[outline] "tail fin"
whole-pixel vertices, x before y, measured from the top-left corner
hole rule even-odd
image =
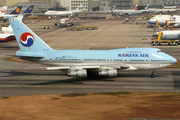
[[[176,9],[180,9],[180,4],[178,4],[176,8]]]
[[[30,13],[31,13],[34,7],[34,5],[32,5],[28,7],[23,13],[23,14]]]
[[[82,4],[79,6],[78,7],[74,12],[81,12],[82,11],[82,7],[83,5]]]
[[[19,14],[21,12],[22,6],[19,6],[16,8],[10,13],[8,14]]]
[[[115,10],[116,6],[113,6],[110,11],[111,11]]]
[[[164,4],[162,2],[162,8],[164,8]]]
[[[149,4],[147,4],[147,7],[146,5],[145,10],[147,10],[149,6]]]
[[[13,34],[13,30],[10,24],[8,27],[2,27],[2,32],[5,33]],[[22,21],[23,17],[23,15],[18,15],[17,18],[19,21]]]
[[[49,46],[40,38],[32,31],[25,25],[15,17],[8,17],[9,21],[11,25],[17,41],[21,51],[26,52],[34,52],[32,53],[39,52],[46,52],[52,50],[50,46]]]
[[[133,10],[137,10],[138,4],[133,8]]]
[[[0,10],[0,15],[4,15],[7,9],[7,6],[3,6]]]

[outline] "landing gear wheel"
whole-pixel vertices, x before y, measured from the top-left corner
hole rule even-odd
[[[150,77],[153,78],[156,76],[155,71],[157,70],[153,70]]]
[[[155,76],[155,74],[151,74],[151,78],[154,78]]]

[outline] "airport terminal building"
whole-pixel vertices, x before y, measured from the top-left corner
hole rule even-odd
[[[116,6],[116,9],[132,9],[137,3],[138,5],[138,9],[143,9],[147,4],[151,5],[148,7],[157,8],[162,8],[162,5],[168,6],[172,6],[180,4],[180,0],[12,0],[0,0],[0,6],[5,6],[3,5],[12,6],[22,5],[25,6],[29,6],[30,4],[34,4],[35,6],[34,10],[35,9],[41,9],[48,10],[48,8],[62,7],[69,11],[73,11],[81,4],[83,4],[83,10],[86,11],[106,11],[113,7],[111,6]],[[62,10],[61,8],[60,10]]]

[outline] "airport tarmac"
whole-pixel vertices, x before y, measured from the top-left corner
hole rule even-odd
[[[16,41],[10,41],[12,42],[1,43],[0,48],[1,52],[0,57],[0,96],[10,96],[29,95],[52,94],[66,93],[103,92],[133,91],[155,91],[176,92],[180,92],[180,69],[176,69],[168,68],[161,69],[156,72],[157,76],[154,78],[150,78],[151,71],[128,71],[119,73],[118,78],[107,78],[85,79],[69,77],[65,76],[61,71],[48,71],[44,69],[37,67],[43,67],[43,65],[30,63],[13,62],[4,60],[5,58],[14,56],[16,52],[19,48]],[[67,31],[66,28],[58,28],[53,26],[55,22],[58,22],[58,20],[32,20],[26,22],[26,25],[36,33],[41,38],[54,49],[91,49],[95,50],[106,49],[112,49],[130,47],[154,47],[162,49],[165,52],[176,58],[179,62],[180,58],[179,54],[180,46],[152,46],[150,42],[151,42],[151,37],[156,31],[153,30],[153,28],[147,28],[143,25],[129,24],[123,24],[123,20],[74,20],[75,24],[81,26],[98,26],[98,30],[71,31]],[[42,29],[42,26],[52,26],[52,29]]]

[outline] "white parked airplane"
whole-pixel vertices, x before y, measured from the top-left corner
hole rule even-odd
[[[159,33],[161,33],[160,40],[180,40],[180,30],[175,30],[171,31],[163,31],[157,32],[153,35],[151,36],[157,39],[159,35]]]
[[[0,42],[5,42],[9,41],[16,40],[14,33],[10,24],[8,27],[2,27],[2,33],[0,33]],[[17,17],[21,22],[23,18],[23,17],[24,16],[20,15]]]
[[[10,16],[18,16],[16,15],[20,14],[22,7],[23,6],[19,6],[17,7],[13,10],[13,11],[8,14],[0,14],[0,18],[6,18]]]
[[[0,16],[5,14],[7,9],[7,6],[3,6],[0,10]]]
[[[162,13],[173,12],[178,10],[176,5],[176,8],[172,8],[166,9],[169,7],[164,7],[163,9],[151,8],[147,8],[147,12],[152,13]]]
[[[160,9],[150,8],[149,7],[148,12],[153,13],[161,13],[174,12],[178,10],[176,9]]]
[[[18,16],[19,14],[23,14],[23,16],[27,16],[27,15],[30,15],[32,12],[34,7],[34,5],[29,6],[23,13],[20,13],[21,12],[22,6],[19,6],[15,8],[12,12],[10,12],[9,14],[2,14],[0,13],[0,20],[3,20],[5,22],[6,22],[9,16]],[[6,9],[3,10],[4,11],[7,9],[7,6],[6,6]],[[2,8],[3,9],[3,8]],[[4,12],[5,13],[5,12]]]
[[[47,70],[61,70],[69,76],[80,77],[85,77],[93,75],[105,76],[112,77],[116,77],[118,72],[125,70],[153,70],[151,77],[155,77],[154,70],[166,67],[176,63],[177,60],[171,56],[163,52],[159,49],[155,48],[126,48],[122,49],[102,50],[54,50],[25,25],[15,17],[8,17],[10,23],[15,34],[20,50],[16,52],[16,56],[21,59],[25,59],[31,61],[35,61],[44,64],[52,66],[47,68]]]
[[[81,12],[82,11],[82,7],[83,5],[78,6],[80,7],[76,7],[78,8],[74,11],[49,11],[45,12],[45,15],[58,16],[67,16],[65,17],[71,16],[74,14],[72,13]]]
[[[176,9],[178,7],[176,6],[164,6],[164,9]]]
[[[121,15],[131,15],[138,14],[146,12],[146,10],[148,6],[144,8],[146,9],[144,10],[137,10],[138,5],[137,5],[132,9],[134,10],[112,10],[112,14],[113,13]]]
[[[158,25],[166,25],[169,26],[167,25],[172,24],[176,27],[180,26],[180,16],[178,15],[172,15],[174,16],[168,15],[159,15],[152,17],[148,22],[149,24],[153,24],[157,26]]]

